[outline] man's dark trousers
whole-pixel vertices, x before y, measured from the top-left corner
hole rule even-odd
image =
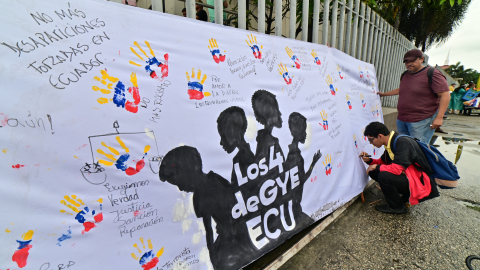
[[[396,209],[402,208],[409,198],[410,194],[409,187],[409,183],[407,178],[405,174],[396,175],[386,171],[380,172],[377,170],[369,172],[369,176],[374,180],[378,182],[388,204],[391,208]]]

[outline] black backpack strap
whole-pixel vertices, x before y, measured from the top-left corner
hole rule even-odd
[[[406,70],[401,74],[400,81],[401,81],[406,73],[409,71],[407,70]]]
[[[430,67],[427,68],[429,68],[427,72],[427,76],[430,87],[431,86],[433,79],[433,74],[435,69]]]

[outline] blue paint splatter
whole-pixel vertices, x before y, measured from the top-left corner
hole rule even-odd
[[[125,86],[120,80],[115,87],[114,97],[113,98],[113,102],[118,106],[116,107],[120,107],[124,108],[125,106],[126,101],[125,94]]]
[[[146,61],[148,64],[149,65],[145,66],[145,70],[150,74],[154,72],[151,68],[150,66],[152,65],[156,65],[158,66],[163,65],[155,58],[157,57],[152,57],[154,58],[150,58]]]
[[[57,239],[58,241],[57,245],[61,246],[61,242],[63,242],[64,241],[72,238],[71,233],[72,235],[72,233],[71,229],[68,229],[68,234],[64,234],[59,238]]]
[[[193,90],[199,91],[202,92],[203,90],[203,85],[201,83],[197,82],[188,82],[188,89]]]
[[[28,245],[29,245],[32,240],[24,241],[16,240],[19,244],[18,250],[19,248],[19,250],[24,248]]]
[[[124,163],[129,160],[130,155],[127,153],[122,155],[121,155],[116,162],[115,165],[117,169],[122,169],[120,170],[124,171],[129,167]]]
[[[212,56],[215,56],[216,54],[220,54],[220,50],[219,49],[215,49],[211,51]]]
[[[100,210],[102,210],[102,204],[100,204]]]
[[[153,259],[154,255],[152,250],[149,251],[142,255],[141,259],[139,261],[140,265],[144,265],[145,264],[152,259]]]
[[[87,214],[82,210],[83,211],[81,211],[78,213],[77,214],[75,217],[76,220],[80,223],[84,223],[85,221],[85,219],[83,215]]]

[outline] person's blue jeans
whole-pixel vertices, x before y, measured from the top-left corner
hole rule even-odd
[[[430,126],[436,117],[438,113],[437,111],[435,114],[428,118],[417,122],[404,122],[397,119],[396,123],[397,125],[397,132],[403,134],[416,138],[424,143],[429,144],[432,137],[435,131],[434,129],[430,129]]]

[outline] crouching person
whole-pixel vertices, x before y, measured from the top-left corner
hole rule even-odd
[[[407,137],[400,137],[396,142],[395,148],[393,145],[396,137],[401,134],[394,131],[390,132],[386,126],[379,122],[372,122],[365,127],[364,134],[368,139],[371,144],[378,148],[383,145],[386,148],[384,154],[378,159],[369,158],[367,153],[362,152],[360,156],[369,166],[366,173],[373,179],[379,183],[386,200],[387,204],[383,205],[379,205],[374,208],[378,211],[391,214],[407,214],[407,209],[405,205],[407,202],[411,205],[439,196],[435,181],[429,177],[433,172],[428,161],[419,145],[414,139]]]

